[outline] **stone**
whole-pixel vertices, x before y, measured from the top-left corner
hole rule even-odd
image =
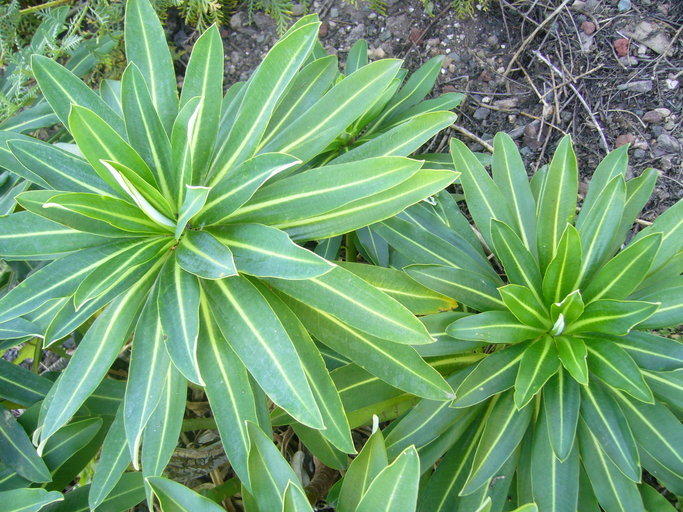
[[[618,5],[617,3],[617,8],[619,12],[623,12],[627,11],[632,8],[631,0],[619,0]]]
[[[627,56],[629,51],[629,40],[625,38],[621,38],[616,40],[615,40],[613,44],[616,52],[619,57]]]
[[[639,62],[637,58],[632,56],[628,56],[620,57],[619,60],[623,65],[627,67],[631,67],[636,66]]]
[[[648,21],[642,21],[636,25],[633,29],[625,29],[624,34],[649,48],[660,55],[666,52],[669,56],[673,55],[673,48],[671,48],[671,40],[664,29],[656,23]]]
[[[324,38],[328,35],[329,31],[330,25],[327,21],[323,21],[320,26],[319,31],[319,36],[320,38]]]
[[[480,107],[475,110],[475,111],[473,115],[474,119],[481,121],[485,120],[490,114],[490,109],[489,109],[485,107]]]
[[[242,27],[243,23],[242,18],[242,12],[238,12],[230,17],[230,25],[232,29],[236,30]]]
[[[334,7],[332,8],[331,8],[329,13],[330,17],[335,18],[337,18],[339,15],[339,9],[335,7]]]
[[[428,45],[432,47],[438,46],[440,43],[440,39],[436,38],[431,38],[426,41],[427,45]]]
[[[412,34],[411,27],[411,22],[406,13],[398,16],[391,16],[387,18],[386,25],[386,29],[397,35],[401,37],[410,31]],[[420,29],[420,35],[422,32]]]
[[[595,32],[596,28],[596,24],[590,21],[585,21],[581,24],[581,28],[583,32],[587,35],[591,35]]]
[[[663,133],[657,137],[657,149],[662,150],[665,152],[679,152],[681,149],[681,143],[674,137],[667,133]]]
[[[621,147],[622,146],[626,144],[632,144],[634,143],[636,139],[634,135],[632,134],[622,134],[617,137],[615,141],[615,148]]]
[[[617,90],[625,90],[633,92],[646,93],[652,91],[654,85],[652,80],[640,80],[623,84],[617,85]]]
[[[645,122],[654,124],[659,123],[663,121],[671,115],[671,110],[664,108],[658,108],[647,112],[642,116],[642,120]]]
[[[386,53],[382,47],[377,47],[379,48],[370,48],[368,51],[368,57],[372,59],[373,60],[377,60],[385,58],[386,54]]]
[[[519,101],[517,97],[512,97],[496,100],[492,103],[493,106],[504,109],[513,109],[517,106]]]
[[[670,90],[675,90],[679,85],[679,81],[674,79],[666,79],[664,82],[666,87]]]
[[[647,156],[647,152],[645,150],[641,149],[636,149],[633,154],[633,157],[636,159],[643,159]]]
[[[423,33],[421,29],[416,28],[412,28],[414,29],[411,29],[409,35],[409,39],[412,43],[417,44],[421,41]]]

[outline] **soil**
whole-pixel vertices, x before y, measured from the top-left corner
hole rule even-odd
[[[437,137],[429,149],[447,151],[447,142],[452,135],[461,138],[474,150],[482,150],[496,132],[505,131],[516,140],[530,172],[547,163],[561,137],[569,132],[574,139],[584,190],[594,168],[607,151],[625,143],[631,143],[629,177],[636,176],[650,166],[661,171],[653,197],[641,217],[650,221],[679,199],[683,190],[683,36],[683,2],[647,0],[548,0],[544,2],[524,0],[493,0],[488,11],[479,10],[471,19],[458,18],[447,2],[435,2],[431,17],[418,0],[387,0],[386,16],[373,11],[366,5],[355,6],[336,0],[311,3],[309,11],[321,14],[321,41],[329,53],[337,55],[342,66],[352,44],[359,38],[367,39],[372,59],[388,57],[405,59],[404,66],[413,71],[433,55],[445,55],[444,65],[434,93],[466,92],[455,127]],[[277,38],[275,23],[265,15],[257,12],[250,21],[247,11],[238,11],[222,29],[226,53],[226,85],[247,79]],[[173,37],[180,46],[190,47],[194,38],[189,28],[180,26]],[[293,11],[302,12],[299,5]]]

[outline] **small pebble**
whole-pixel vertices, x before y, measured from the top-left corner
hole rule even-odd
[[[473,115],[474,119],[481,121],[485,120],[490,114],[490,110],[484,107],[480,107],[475,110],[475,111]]]
[[[327,21],[323,21],[320,26],[319,31],[319,37],[321,38],[325,38],[328,34],[330,26],[330,25]]]
[[[616,52],[618,56],[623,57],[628,55],[629,49],[629,40],[625,38],[621,38],[614,41],[614,47]]]
[[[596,26],[593,22],[589,21],[585,21],[581,24],[581,28],[583,32],[587,35],[591,35],[595,32],[596,28]]]
[[[619,12],[623,12],[627,11],[632,8],[631,0],[620,0],[617,5],[618,10]]]
[[[634,135],[632,134],[622,134],[617,137],[615,141],[615,147],[617,148],[622,146],[626,144],[633,144],[636,140]]]

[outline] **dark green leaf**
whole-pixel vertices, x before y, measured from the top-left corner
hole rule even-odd
[[[515,390],[514,397],[515,405],[520,409],[527,405],[534,395],[539,392],[548,379],[558,371],[560,364],[551,335],[545,335],[541,339],[531,342],[522,355],[518,373],[515,382]]]

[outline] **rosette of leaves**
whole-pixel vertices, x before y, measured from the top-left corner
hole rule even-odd
[[[131,460],[137,469],[141,461],[144,477],[160,475],[175,446],[184,412],[187,381],[203,386],[234,471],[249,489],[247,420],[268,430],[266,395],[298,423],[319,432],[332,445],[350,454],[354,449],[342,403],[309,331],[355,362],[409,393],[437,400],[452,398],[452,388],[409,346],[432,342],[430,334],[408,309],[361,278],[295,243],[338,235],[391,216],[448,185],[457,175],[451,170],[423,168],[423,162],[406,158],[398,150],[317,166],[315,157],[379,99],[399,71],[400,61],[382,59],[329,86],[325,94],[291,119],[292,104],[285,100],[309,65],[320,65],[316,59],[302,69],[315,44],[319,23],[316,16],[302,17],[272,49],[248,82],[222,93],[223,49],[217,27],[210,28],[197,42],[191,56],[180,97],[163,31],[148,0],[130,0],[127,5],[125,35],[128,65],[120,83],[107,82],[97,94],[55,61],[35,56],[32,67],[44,96],[74,138],[74,145],[54,146],[16,133],[3,139],[14,160],[8,168],[41,188],[16,197],[23,210],[0,219],[0,256],[8,260],[50,261],[0,299],[0,326],[20,319],[37,326],[29,317],[36,311],[47,325],[42,335],[48,347],[92,319],[69,364],[42,403],[34,437],[40,453],[90,396],[132,335],[130,366],[123,404],[106,440],[90,495],[91,508],[101,503]],[[334,329],[317,330],[321,318]],[[346,336],[344,343],[337,342],[339,330]]]
[[[445,354],[474,348],[481,361],[448,377],[457,395],[451,407],[425,400],[388,430],[387,441],[390,455],[415,442],[420,450],[423,472],[445,455],[425,484],[420,510],[470,510],[489,495],[500,511],[509,493],[520,504],[533,501],[543,510],[672,510],[643,479],[643,469],[673,494],[683,494],[683,461],[682,392],[683,343],[650,331],[679,325],[683,318],[682,269],[683,229],[683,204],[681,200],[624,243],[654,187],[657,174],[652,168],[626,182],[627,146],[611,152],[596,169],[577,216],[578,167],[569,137],[562,139],[549,166],[529,180],[516,147],[508,135],[498,134],[493,142],[492,177],[464,145],[453,139],[451,149],[474,226],[470,225],[449,193],[442,192],[434,206],[423,203],[370,228],[394,247],[392,262],[420,282],[466,306],[463,311],[433,315],[443,335],[433,349]]]

